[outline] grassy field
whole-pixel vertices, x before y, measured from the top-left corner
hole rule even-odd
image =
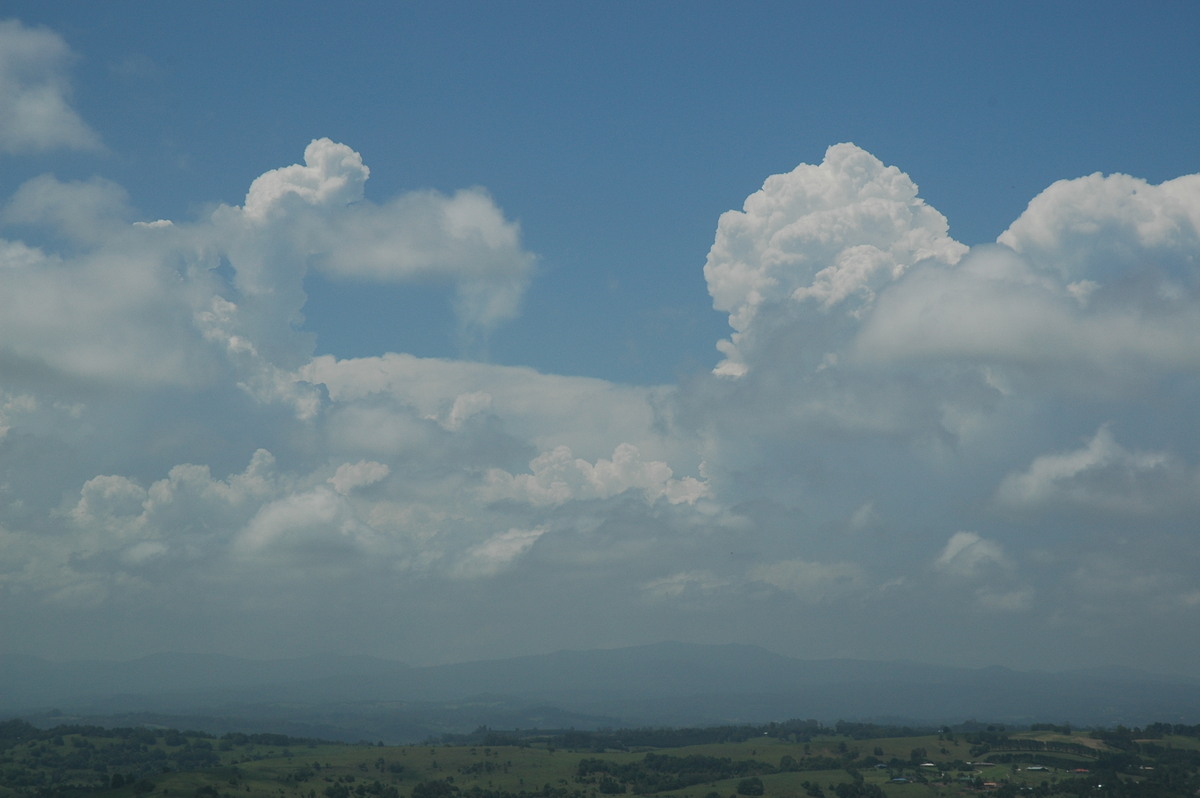
[[[946,796],[988,793],[1004,795],[1101,794],[1100,777],[1091,775],[1105,756],[1121,756],[1123,771],[1105,776],[1125,794],[1174,795],[1149,789],[1155,772],[1154,758],[1135,759],[1087,735],[1034,732],[1008,736],[985,747],[962,734],[856,739],[840,735],[755,737],[733,742],[634,750],[567,749],[548,739],[532,739],[521,745],[341,745],[282,739],[233,740],[197,735],[136,730],[131,737],[107,737],[98,732],[54,734],[53,730],[39,739],[10,739],[0,750],[0,798],[100,795],[115,798],[561,798],[595,798],[632,793],[697,798],[857,798]],[[1190,757],[1190,781],[1177,781],[1193,795],[1200,740],[1179,736],[1150,741],[1163,756]],[[1027,744],[1060,745],[1060,750],[1039,753],[1020,749]],[[682,782],[664,789],[645,789],[655,778]],[[202,760],[196,768],[179,765]]]

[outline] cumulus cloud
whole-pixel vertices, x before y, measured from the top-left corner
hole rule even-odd
[[[316,138],[301,160],[253,179],[241,206],[225,205],[196,220],[140,220],[122,188],[102,179],[67,182],[45,175],[18,187],[0,214],[0,616],[55,639],[64,652],[101,617],[144,619],[95,644],[111,654],[163,648],[175,613],[192,613],[215,647],[264,654],[263,629],[312,622],[327,636],[386,626],[437,644],[438,627],[530,639],[556,627],[542,647],[589,643],[578,614],[603,611],[613,644],[725,629],[733,640],[778,641],[778,612],[843,649],[860,645],[874,618],[921,614],[933,626],[965,617],[996,625],[1050,597],[1063,623],[1107,606],[1086,585],[1122,575],[1097,554],[1099,515],[1108,540],[1138,540],[1137,589],[1125,597],[1183,614],[1196,600],[1191,538],[1198,489],[1196,450],[1196,180],[1150,185],[1122,176],[1055,183],[992,245],[965,251],[906,174],[848,143],[830,148],[821,162],[775,176],[719,223],[703,276],[732,329],[716,369],[675,386],[632,386],[505,365],[389,353],[364,358],[314,357],[313,336],[302,331],[306,273],[377,283],[437,282],[453,293],[461,326],[485,333],[516,313],[533,268],[518,227],[481,188],[372,201],[364,159],[347,145]],[[871,617],[850,636],[836,609],[844,604]],[[225,621],[246,618],[240,638]]]
[[[820,165],[801,164],[792,172],[769,177],[760,190],[746,199],[743,210],[723,213],[703,271],[715,309],[728,312],[733,336],[718,347],[725,356],[715,373],[730,376],[743,375],[753,364],[760,340],[788,319],[815,311],[859,317],[870,309],[879,290],[901,276],[915,262],[930,258],[953,264],[967,249],[949,237],[946,219],[917,196],[917,187],[907,175],[850,143],[830,147]]]
[[[320,399],[291,373],[312,358],[313,336],[299,331],[305,300],[303,281],[307,266],[371,281],[440,280],[453,285],[463,329],[486,331],[516,314],[534,259],[520,247],[518,231],[483,193],[471,190],[449,197],[418,191],[380,207],[363,200],[363,186],[369,174],[357,152],[327,139],[317,139],[305,151],[305,163],[270,171],[252,182],[243,208],[221,206],[211,217],[193,222],[135,222],[124,190],[109,181],[62,182],[47,174],[23,184],[5,206],[0,220],[42,241],[41,247],[13,239],[0,241],[0,333],[9,356],[74,377],[92,380],[204,386],[232,371],[245,392],[264,402],[278,402],[311,419]],[[231,280],[220,269],[228,264]]]
[[[49,29],[29,27],[16,20],[0,20],[0,150],[10,154],[37,152],[60,148],[94,150],[100,147],[100,139],[70,105],[71,89],[68,70],[76,58],[62,37]]]
[[[455,289],[454,307],[465,331],[484,334],[516,316],[534,266],[534,257],[522,249],[518,224],[507,220],[484,189],[463,189],[449,196],[433,191],[410,192],[380,206],[364,199],[364,186],[370,173],[359,154],[346,145],[319,138],[305,148],[304,162],[267,172],[252,182],[240,214],[255,236],[285,237],[302,261],[335,278],[388,283],[426,281],[450,283]],[[281,278],[278,267],[241,281],[242,290],[263,291]],[[221,217],[233,224],[239,215],[230,210]]]
[[[923,360],[996,365],[1020,375],[1034,376],[1050,389],[1119,390],[1139,385],[1145,378],[1200,364],[1200,359],[1191,343],[1200,320],[1200,306],[1194,300],[1176,303],[1174,308],[1151,312],[1126,299],[1107,293],[1095,282],[1082,295],[1078,283],[1066,284],[1010,249],[979,247],[952,270],[930,266],[917,271],[880,300],[879,307],[857,341],[859,355],[876,361]]]
[[[956,266],[927,262],[884,295],[858,340],[860,354],[877,360],[930,359],[999,364],[1061,388],[1071,384],[1084,390],[1127,390],[1180,369],[1194,369],[1200,362],[1194,340],[1200,325],[1200,281],[1196,275],[1195,254],[1200,243],[1200,179],[1191,175],[1155,186],[1125,175],[1095,176],[1057,182],[1032,201],[1018,220],[998,238],[999,246],[976,248]]]
[[[819,164],[802,164],[787,174],[774,175],[737,210],[722,215],[703,271],[716,309],[728,311],[732,337],[717,346],[725,356],[713,372],[718,379],[699,383],[680,401],[689,422],[705,430],[701,445],[713,490],[730,500],[757,494],[817,507],[822,523],[850,519],[863,504],[863,493],[854,483],[868,446],[876,456],[925,456],[974,436],[1000,396],[979,374],[954,368],[913,369],[863,357],[857,342],[890,294],[926,263],[951,270],[968,249],[948,236],[947,220],[918,196],[917,186],[909,176],[850,143],[831,146]],[[876,499],[876,512],[885,513],[883,498]]]
[[[34,371],[48,369],[65,377],[114,383],[199,385],[213,378],[219,355],[199,334],[192,320],[208,289],[204,275],[164,263],[163,241],[147,228],[124,227],[123,235],[80,253],[61,254],[15,241],[0,241],[0,353]],[[102,195],[112,199],[114,192],[102,191],[88,197],[89,210]],[[92,234],[97,224],[81,220],[76,226]]]
[[[485,191],[467,188],[448,196],[435,192],[414,192],[382,206],[365,205],[330,222],[328,230],[313,231],[317,248],[312,261],[315,267],[335,278],[394,283],[421,281],[442,281],[454,284],[454,309],[465,330],[485,333],[516,317],[536,259],[521,248],[519,227],[506,219]]]
[[[686,503],[693,504],[707,494],[704,483],[692,477],[674,479],[670,468],[665,462],[644,460],[636,446],[622,442],[609,460],[602,459],[593,464],[573,456],[568,446],[560,446],[539,455],[529,465],[531,474],[513,475],[497,468],[489,472],[487,494],[494,499],[506,498],[526,501],[535,505],[556,505],[572,500],[607,499],[631,490],[639,491],[647,501],[652,502],[661,498],[672,504]]]
[[[358,521],[344,497],[322,485],[308,490],[289,493],[261,507],[233,541],[232,551],[241,558],[265,557],[277,564],[281,562],[302,563],[309,567],[335,568],[367,556],[373,534],[368,526]]]
[[[446,430],[472,431],[472,421],[494,418],[502,422],[504,431],[543,452],[567,445],[575,456],[593,461],[613,455],[614,441],[633,444],[644,457],[671,463],[694,459],[695,452],[671,432],[675,423],[670,409],[673,392],[668,389],[621,385],[598,379],[541,374],[531,368],[417,357],[402,353],[389,353],[379,357],[340,359],[322,354],[297,371],[297,377],[326,391],[335,406],[369,408],[377,422],[382,416],[429,419]],[[695,473],[694,463],[686,470]]]
[[[1194,254],[1200,244],[1200,175],[1189,175],[1155,185],[1129,175],[1096,173],[1085,177],[1057,181],[1032,200],[1019,218],[998,238],[998,242],[1024,255],[1041,270],[1056,274],[1065,285],[1088,281],[1111,292],[1124,301],[1168,302],[1194,296],[1197,288]]]
[[[247,219],[253,222],[264,222],[273,216],[278,217],[286,214],[289,205],[338,208],[363,200],[363,189],[370,172],[363,163],[360,155],[346,146],[325,138],[312,141],[305,149],[303,165],[295,164],[266,172],[251,183],[243,205],[243,211]]]

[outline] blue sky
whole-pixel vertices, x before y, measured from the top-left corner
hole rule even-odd
[[[4,263],[0,374],[5,504],[0,517],[4,647],[49,656],[118,656],[188,648],[258,656],[336,649],[431,661],[676,639],[752,642],[795,655],[925,659],[1034,668],[1123,663],[1194,673],[1182,629],[1200,633],[1197,400],[1197,183],[1200,80],[1195,4],[715,3],[160,4],[6,3],[0,51],[0,238]],[[1067,643],[1048,653],[1024,645],[1030,628]]]
[[[899,4],[879,2],[839,8],[789,3],[733,4],[357,4],[334,10],[317,4],[263,3],[209,7],[131,3],[10,6],[12,15],[59,30],[80,57],[73,72],[76,106],[111,149],[104,156],[3,165],[13,181],[49,169],[64,178],[101,174],[128,189],[133,205],[148,217],[181,218],[210,202],[238,202],[252,176],[280,165],[308,140],[324,135],[355,148],[372,169],[367,196],[385,198],[409,189],[484,186],[522,227],[525,245],[539,256],[539,277],[530,287],[529,312],[493,334],[488,353],[502,362],[634,382],[673,381],[679,369],[706,369],[725,320],[708,309],[703,283],[696,279],[718,214],[738,205],[766,176],[819,157],[829,144],[850,140],[915,177],[924,198],[950,218],[952,236],[970,244],[991,241],[1052,181],[1099,171],[1131,173],[1156,182],[1176,176],[1193,155],[1197,113],[1189,95],[1198,57],[1189,43],[1190,4],[1165,2],[1136,10],[1120,4]],[[342,355],[378,354],[397,348],[432,355],[459,355],[458,343],[433,297],[343,284],[314,293],[308,310],[322,350]],[[344,312],[367,301],[373,312]]]

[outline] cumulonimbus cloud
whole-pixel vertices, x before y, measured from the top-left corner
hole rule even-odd
[[[300,160],[254,179],[241,206],[225,205],[201,219],[136,223],[129,197],[114,183],[35,178],[7,202],[0,251],[0,549],[0,615],[46,620],[106,607],[142,607],[161,635],[186,594],[199,618],[227,619],[229,606],[259,608],[247,625],[260,630],[299,607],[337,607],[351,593],[371,623],[420,623],[471,593],[479,624],[503,624],[509,600],[571,613],[598,606],[644,637],[666,636],[681,621],[707,631],[710,617],[739,633],[778,610],[809,623],[811,604],[930,614],[929,623],[1028,611],[1094,547],[1086,507],[1110,507],[1107,530],[1152,517],[1174,526],[1150,530],[1138,573],[1187,597],[1200,592],[1180,552],[1194,505],[1197,295],[1194,251],[1198,181],[1180,178],[1157,187],[1119,176],[1055,184],[994,244],[968,250],[949,236],[945,218],[919,198],[914,180],[851,144],[833,146],[821,161],[775,177],[719,222],[703,277],[732,330],[717,368],[682,385],[646,387],[540,373],[530,368],[390,353],[368,358],[314,357],[311,336],[301,331],[305,273],[380,283],[439,282],[455,294],[460,322],[486,331],[516,313],[533,265],[516,225],[481,188],[370,200],[367,164],[347,145],[316,138]],[[1053,593],[1065,616],[1102,599],[1064,588]],[[206,629],[215,642],[226,627],[213,621]],[[499,592],[519,581],[523,598]]]

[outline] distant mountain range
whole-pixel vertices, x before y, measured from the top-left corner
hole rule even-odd
[[[1003,668],[967,669],[906,662],[793,659],[753,646],[664,643],[620,649],[579,651],[419,668],[371,657],[325,656],[263,661],[213,655],[160,654],[126,662],[99,661],[54,663],[27,656],[0,656],[0,717],[23,717],[42,725],[73,722],[119,725],[151,723],[212,731],[265,731],[355,741],[417,742],[443,733],[466,732],[483,725],[498,729],[716,725],[806,719],[943,724],[974,720],[1003,723],[1069,722],[1077,726],[1136,726],[1154,722],[1200,723],[1200,680],[1162,677],[1129,670],[1090,670],[1052,673],[1015,671]]]

